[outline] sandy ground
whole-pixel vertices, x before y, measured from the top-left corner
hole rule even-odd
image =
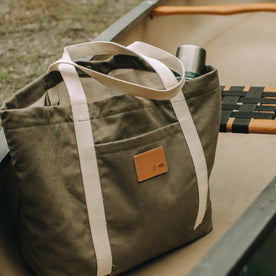
[[[9,97],[19,89],[46,71],[48,66],[60,57],[64,46],[89,41],[91,40],[125,13],[144,0],[82,0],[78,1],[70,0],[1,0],[0,9],[0,106]]]

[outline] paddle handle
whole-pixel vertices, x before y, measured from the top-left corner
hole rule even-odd
[[[154,16],[170,15],[183,14],[202,14],[225,15],[229,15],[241,13],[256,12],[276,12],[276,3],[254,3],[252,4],[247,4],[225,5],[218,5],[196,6],[162,6],[156,7],[153,11],[151,15]]]

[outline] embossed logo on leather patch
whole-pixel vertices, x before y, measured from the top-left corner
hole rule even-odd
[[[134,156],[134,159],[136,170],[138,181],[141,182],[167,172],[168,170],[165,154],[164,149],[163,147],[159,147],[148,151]]]

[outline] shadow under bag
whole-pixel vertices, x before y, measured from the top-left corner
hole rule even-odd
[[[3,125],[20,191],[18,225],[19,247],[26,262],[37,275],[98,275],[117,275],[154,257],[195,240],[211,231],[212,227],[208,179],[213,166],[220,121],[220,89],[217,71],[210,66],[206,66],[204,75],[185,82],[183,64],[174,56],[160,49],[141,42],[136,42],[127,47],[111,42],[91,42],[66,47],[62,58],[50,66],[47,73],[16,93],[1,109]],[[95,61],[72,61],[85,56],[101,56]]]

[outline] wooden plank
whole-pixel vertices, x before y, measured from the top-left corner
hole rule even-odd
[[[276,3],[256,3],[252,4],[248,4],[226,5],[218,5],[196,6],[160,6],[154,9],[152,13],[152,16],[176,15],[183,14],[201,14],[224,15],[230,15],[242,13],[255,12],[276,12]]]
[[[276,120],[262,119],[251,119],[249,126],[249,133],[255,133],[272,134],[276,134]]]

